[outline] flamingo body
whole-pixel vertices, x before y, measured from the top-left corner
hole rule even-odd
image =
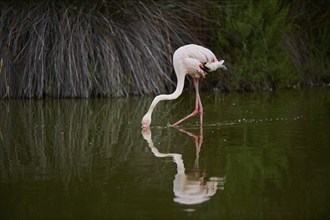
[[[200,122],[202,126],[202,119],[203,109],[201,101],[199,94],[199,81],[200,77],[205,78],[206,74],[210,72],[214,71],[220,68],[227,69],[223,64],[224,60],[218,61],[215,55],[208,49],[202,46],[197,45],[193,44],[189,44],[181,47],[176,50],[173,55],[173,64],[174,68],[177,78],[177,86],[175,90],[172,94],[164,94],[156,96],[152,102],[147,112],[144,116],[142,120],[142,128],[145,129],[149,128],[151,121],[152,112],[159,101],[166,100],[172,100],[178,98],[182,93],[184,85],[184,80],[186,75],[190,75],[193,79],[194,84],[196,92],[196,103],[195,110],[189,115],[175,123],[171,126],[176,126],[187,119],[195,115],[200,114]]]

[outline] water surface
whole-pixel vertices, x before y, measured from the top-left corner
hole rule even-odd
[[[198,117],[190,119],[177,129],[168,127],[167,123],[172,123],[191,112],[194,107],[194,93],[185,93],[178,100],[159,103],[154,113],[151,130],[141,133],[140,122],[153,97],[137,97],[120,99],[10,100],[0,101],[0,219],[330,219],[330,89],[319,89],[302,91],[298,90],[237,94],[205,93],[201,95],[204,108],[204,127],[200,129]]]

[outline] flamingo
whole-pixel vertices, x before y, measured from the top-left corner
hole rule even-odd
[[[182,93],[184,85],[184,80],[186,75],[190,75],[192,77],[196,93],[196,102],[195,109],[192,113],[176,122],[171,126],[175,127],[184,121],[196,115],[200,114],[200,127],[203,123],[203,108],[200,97],[199,92],[199,81],[200,77],[205,78],[207,73],[217,70],[218,68],[227,69],[223,64],[224,60],[218,61],[216,57],[213,52],[206,48],[202,46],[194,44],[189,44],[181,47],[176,50],[173,55],[173,64],[177,79],[177,86],[175,90],[172,94],[162,94],[155,97],[152,102],[147,112],[142,119],[142,129],[149,129],[151,122],[152,113],[155,107],[160,101],[165,100],[173,100],[178,98]]]

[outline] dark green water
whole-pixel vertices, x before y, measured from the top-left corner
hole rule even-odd
[[[56,100],[3,100],[0,105],[0,219],[330,219],[330,89],[281,91],[258,93],[232,94],[205,93],[201,95],[204,106],[204,126],[201,132],[197,117],[186,122],[178,129],[165,127],[192,111],[194,107],[194,93],[186,93],[176,101],[160,102],[155,111],[151,130],[141,134],[140,121],[152,99],[137,97],[124,99]]]

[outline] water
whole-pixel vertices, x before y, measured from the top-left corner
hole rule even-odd
[[[303,91],[296,90],[256,93],[234,94],[203,93],[201,97],[204,105],[204,125],[202,131],[198,124],[198,117],[190,119],[177,129],[167,127],[167,123],[172,123],[191,112],[194,107],[194,93],[186,93],[176,101],[161,102],[155,109],[151,131],[141,132],[140,121],[152,99],[137,97],[123,99],[3,100],[0,105],[0,219],[330,219],[330,89],[319,89]]]

